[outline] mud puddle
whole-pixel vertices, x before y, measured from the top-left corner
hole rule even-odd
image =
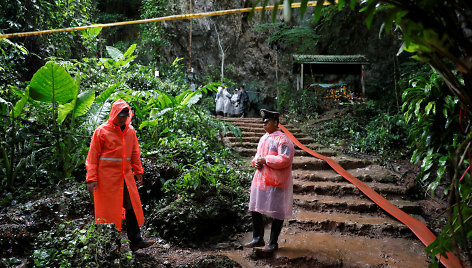
[[[243,267],[288,267],[295,265],[298,267],[320,267],[329,266],[352,267],[427,267],[428,263],[424,248],[420,241],[397,238],[371,238],[359,236],[348,236],[326,233],[305,232],[295,228],[285,226],[279,239],[279,249],[274,256],[265,259],[255,258],[252,249],[247,249],[226,251],[222,253],[238,263]],[[251,240],[252,233],[248,233],[239,240],[243,244]],[[269,240],[270,224],[265,231],[265,241]]]

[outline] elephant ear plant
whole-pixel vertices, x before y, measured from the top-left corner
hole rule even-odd
[[[29,89],[23,97],[17,103],[15,109],[20,112],[25,104],[28,102],[34,103],[34,101],[50,104],[50,114],[53,120],[45,123],[51,123],[55,141],[54,139],[53,147],[55,148],[54,155],[62,172],[63,178],[69,178],[73,170],[78,166],[84,162],[84,158],[86,147],[84,144],[87,140],[85,136],[77,135],[78,131],[77,125],[81,123],[77,118],[86,114],[94,102],[96,94],[92,91],[79,92],[79,85],[62,66],[50,61],[48,62],[35,73],[30,83]]]

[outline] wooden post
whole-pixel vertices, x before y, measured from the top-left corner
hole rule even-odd
[[[189,55],[188,68],[188,72],[191,72],[192,70],[192,64],[191,66],[192,60],[192,19],[190,19],[189,22],[190,23],[189,28]],[[189,0],[189,14],[192,14],[193,12],[192,1],[194,0]]]
[[[301,74],[300,79],[301,89],[304,89],[304,65],[302,62],[301,67]]]

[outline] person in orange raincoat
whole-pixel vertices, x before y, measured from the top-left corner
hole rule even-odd
[[[293,196],[292,165],[294,154],[294,146],[290,139],[282,132],[278,131],[279,117],[279,113],[262,109],[261,111],[263,126],[266,132],[259,141],[256,154],[252,161],[252,166],[257,169],[252,180],[249,206],[249,210],[251,211],[253,223],[253,240],[243,246],[250,248],[265,246],[261,251],[268,252],[272,252],[278,249],[278,240],[284,221],[292,216]],[[262,213],[272,218],[272,222],[269,243],[264,246],[264,227]]]
[[[126,229],[132,252],[150,246],[155,242],[142,240],[139,226],[144,223],[144,216],[137,186],[133,174],[138,178],[138,185],[142,184],[143,169],[140,158],[140,149],[134,127],[130,124],[133,113],[129,106],[124,100],[120,99],[113,103],[108,121],[99,126],[94,132],[86,161],[87,177],[87,189],[90,193],[94,193],[95,219],[97,223],[114,223],[117,229],[121,232],[123,213],[123,208],[126,209]]]

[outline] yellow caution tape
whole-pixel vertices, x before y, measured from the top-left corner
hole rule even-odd
[[[248,13],[252,11],[252,8],[242,8],[238,9],[235,9],[218,11],[190,14],[175,15],[155,18],[111,23],[90,25],[58,29],[46,30],[29,32],[13,33],[0,35],[0,39],[8,38],[29,36],[36,35],[48,34],[60,32],[65,32],[81,30],[89,29],[94,28],[100,28],[120,26],[126,25],[146,23],[162,21],[179,20],[190,19],[204,17],[216,16],[239,13]],[[256,11],[268,10],[272,10],[276,7],[272,6],[260,7],[261,6],[253,8]],[[290,6],[293,8],[300,8],[301,3],[294,3]],[[309,1],[306,6],[316,6],[316,1]],[[323,5],[329,5],[329,2],[325,1]],[[282,9],[283,7],[281,4],[277,9]]]

